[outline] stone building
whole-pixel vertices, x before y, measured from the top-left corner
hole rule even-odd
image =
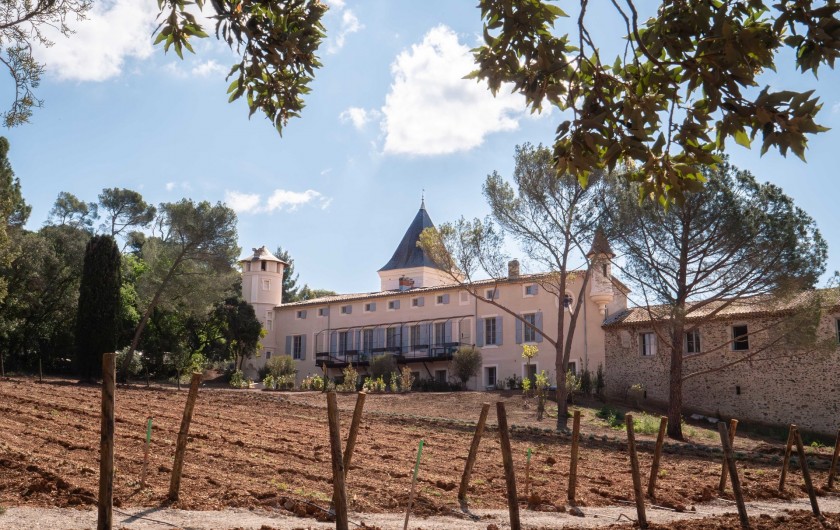
[[[531,324],[532,329],[510,314],[474,296],[453,281],[448,273],[437,268],[431,259],[416,244],[423,229],[434,225],[422,204],[390,260],[379,270],[379,289],[371,292],[331,296],[286,304],[281,300],[283,263],[264,248],[255,249],[254,255],[242,260],[243,295],[254,307],[267,332],[261,356],[246,361],[246,374],[252,377],[274,355],[291,355],[297,362],[298,382],[309,374],[337,375],[351,362],[363,375],[374,355],[393,355],[398,364],[410,366],[416,377],[446,381],[454,380],[450,365],[453,354],[459,346],[474,345],[482,351],[483,363],[480,375],[468,382],[471,389],[495,388],[510,376],[525,377],[526,365],[521,356],[522,344],[533,343],[541,350],[531,366],[532,370],[546,370],[554,382],[554,349],[545,341],[541,332],[555,336],[560,308],[559,298],[540,286],[545,274],[520,274],[518,261],[511,261],[506,279],[480,281],[474,284],[479,294],[496,300]],[[564,310],[582,303],[571,356],[571,369],[577,371],[588,365],[593,370],[604,361],[604,333],[601,327],[605,316],[625,309],[628,289],[611,275],[609,246],[602,236],[594,241],[590,256],[594,265],[591,286],[581,300],[576,299],[583,276],[582,272],[571,273],[564,299]]]
[[[752,299],[727,307],[708,322],[687,333],[684,339],[683,375],[688,377],[683,384],[684,411],[722,418],[733,418],[771,425],[785,425],[794,423],[807,430],[834,434],[840,426],[840,309],[832,292],[822,291],[804,294],[774,309],[760,299]],[[612,315],[605,321],[606,351],[606,390],[609,396],[620,399],[632,397],[650,405],[666,406],[669,389],[670,351],[657,334],[652,314],[657,315],[657,309],[632,308]],[[810,319],[794,310],[817,293],[823,296],[822,309],[812,315],[819,318],[815,339],[803,340],[802,330]]]

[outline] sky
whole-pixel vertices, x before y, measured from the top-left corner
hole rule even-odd
[[[380,287],[376,271],[388,261],[425,196],[426,209],[435,223],[488,215],[489,211],[480,190],[485,177],[494,170],[507,177],[512,174],[514,147],[525,142],[550,144],[561,115],[556,109],[533,115],[525,109],[522,97],[502,91],[495,99],[483,85],[461,78],[474,68],[469,50],[480,43],[482,26],[475,0],[332,0],[324,21],[329,34],[319,54],[324,67],[318,70],[301,117],[290,121],[281,137],[259,113],[249,120],[246,102],[227,103],[225,75],[236,58],[226,46],[212,38],[195,43],[196,55],[185,54],[184,60],[151,45],[157,2],[147,0],[99,0],[86,20],[74,24],[76,33],[68,39],[55,35],[53,46],[36,50],[48,70],[36,94],[46,102],[27,125],[0,132],[10,139],[10,160],[32,210],[28,227],[35,230],[44,223],[59,192],[66,191],[93,202],[104,187],[137,189],[148,202],[155,204],[183,199],[223,201],[237,211],[239,242],[243,257],[262,244],[274,252],[278,245],[291,252],[301,284],[343,292],[375,291]],[[785,57],[779,59],[779,75],[766,75],[766,83],[796,90],[815,89],[825,105],[817,121],[833,130],[811,138],[806,162],[732,145],[728,151],[734,164],[782,187],[816,221],[829,245],[828,271],[840,270],[840,225],[838,213],[837,156],[840,143],[840,72],[822,69],[819,79],[794,72]],[[622,28],[609,12],[591,14],[593,37],[615,47]],[[0,106],[11,102],[13,86],[9,78],[0,79]],[[576,18],[560,20],[555,30],[568,32]],[[526,259],[513,245],[510,256]]]

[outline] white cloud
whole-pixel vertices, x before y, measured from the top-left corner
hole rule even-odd
[[[155,19],[158,13],[157,4],[146,0],[106,0],[102,2],[94,2],[93,7],[84,20],[68,24],[76,31],[68,38],[48,28],[44,35],[55,43],[50,47],[39,47],[36,52],[38,59],[46,63],[48,71],[60,79],[84,81],[101,81],[120,75],[126,58],[146,59],[153,53],[151,34],[155,27]]]
[[[339,115],[339,119],[343,123],[351,122],[356,129],[361,130],[369,123],[381,119],[381,113],[375,109],[368,110],[358,107],[350,107],[344,111]]]
[[[311,189],[301,192],[279,189],[275,189],[264,201],[261,195],[256,193],[251,194],[227,190],[225,194],[225,203],[238,213],[271,213],[275,211],[294,211],[303,206],[309,204],[327,210],[333,199],[325,196],[321,193]]]
[[[191,69],[191,73],[195,76],[204,77],[208,77],[214,74],[222,74],[226,73],[227,69],[213,59],[210,59],[199,64]]]
[[[248,194],[235,191],[225,191],[225,197],[224,202],[237,213],[254,211],[258,207],[260,200],[260,194]]]
[[[336,34],[335,39],[330,41],[327,48],[328,53],[335,54],[346,44],[346,39],[349,35],[360,31],[364,27],[355,15],[350,9],[343,9],[343,1],[341,5],[341,18],[340,26]]]
[[[526,113],[524,97],[512,94],[503,86],[494,98],[484,84],[462,78],[476,67],[469,47],[460,43],[455,32],[442,24],[428,31],[422,42],[400,53],[392,65],[394,79],[382,110],[384,117],[382,125],[385,135],[384,152],[392,154],[437,155],[467,150],[479,146],[487,135],[494,132],[514,130],[518,127],[518,122]]]
[[[175,188],[176,184],[175,182],[167,182],[165,185],[165,187],[167,191],[171,191]]]
[[[339,9],[337,10],[343,9],[345,5],[345,1],[343,0],[326,0],[326,4],[332,9]]]

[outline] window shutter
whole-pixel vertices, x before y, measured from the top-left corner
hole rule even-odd
[[[452,325],[451,321],[446,321],[444,325],[445,330],[444,335],[444,342],[448,342],[446,343],[452,342]]]
[[[443,304],[449,304],[449,294],[446,294],[442,295],[442,300]]]
[[[399,300],[395,300],[394,303],[394,309],[399,309],[400,307],[400,302]]]
[[[370,304],[370,311],[372,312],[376,311],[376,304],[377,303],[373,302],[371,303]]]
[[[355,332],[355,348],[353,349],[360,350],[361,350],[363,346],[362,341],[362,331],[358,328]]]
[[[536,342],[543,342],[543,336],[541,332],[543,324],[543,314],[541,311],[536,313],[535,321],[535,325],[538,331],[536,333]]]
[[[503,326],[502,321],[503,321],[502,317],[496,317],[496,330],[497,340],[496,345],[503,345]]]
[[[330,353],[331,355],[337,352],[337,335],[335,331],[332,331],[330,337]]]
[[[352,312],[352,305],[348,305],[346,314],[351,314]]]
[[[521,344],[523,340],[523,322],[517,318],[515,321],[515,338],[516,344]]]
[[[401,331],[401,338],[400,342],[402,347],[402,352],[404,353],[408,351],[410,347],[410,327],[407,325],[402,325],[400,329]]]
[[[301,334],[301,346],[300,359],[305,361],[306,357],[306,341],[307,337],[304,333],[302,336]]]
[[[292,353],[292,336],[286,336],[285,345],[285,354],[287,355],[291,355]]]
[[[423,324],[420,326],[419,341],[419,345],[427,345],[430,343],[429,338],[430,333],[429,332],[429,328],[431,324]]]
[[[484,345],[484,319],[480,318],[476,318],[476,345],[480,347]]]
[[[424,305],[424,297],[419,297],[418,300],[418,304],[417,302],[418,307],[423,307]]]
[[[385,347],[385,329],[381,327],[375,329],[374,334],[374,341],[373,348],[380,348]]]

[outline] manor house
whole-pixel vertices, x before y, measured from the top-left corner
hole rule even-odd
[[[586,367],[593,371],[605,361],[605,336],[602,325],[606,317],[626,309],[628,289],[611,275],[611,251],[605,237],[597,235],[588,254],[593,269],[585,295],[578,299],[584,271],[569,272],[567,293],[562,298],[544,288],[548,274],[520,274],[518,260],[509,262],[507,277],[472,283],[478,298],[454,281],[448,271],[440,270],[417,244],[422,229],[434,226],[423,203],[389,261],[378,271],[380,287],[372,292],[330,296],[285,304],[281,297],[284,263],[263,246],[241,261],[243,296],[254,308],[266,332],[261,355],[246,361],[246,375],[253,377],[271,356],[290,355],[297,361],[297,383],[310,374],[338,375],[351,362],[363,375],[374,355],[392,355],[400,366],[407,364],[418,378],[454,381],[450,363],[457,348],[468,345],[480,348],[484,362],[479,376],[469,380],[468,388],[478,390],[503,387],[505,379],[526,377],[526,363],[521,356],[523,344],[535,344],[540,352],[531,366],[531,371],[547,370],[553,383],[557,380],[554,349],[542,336],[556,337],[559,313],[583,303],[574,336],[570,369],[576,372]],[[494,300],[522,318],[528,325],[485,300]]]

